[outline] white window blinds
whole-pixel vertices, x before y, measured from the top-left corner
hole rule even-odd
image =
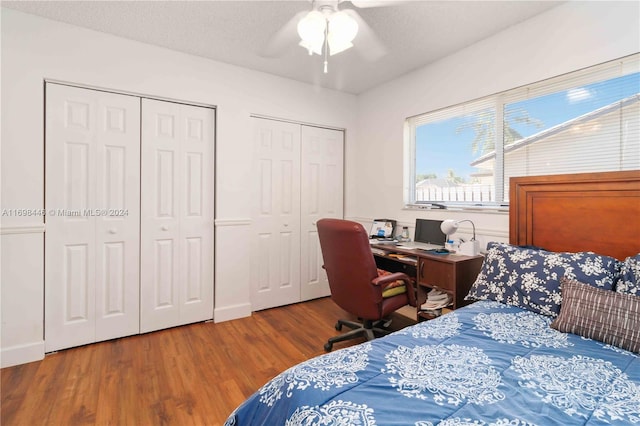
[[[432,202],[449,204],[494,205],[508,202],[509,177],[521,176],[640,169],[640,53],[631,56],[514,89],[488,97],[424,114],[407,119],[409,147],[411,155],[408,177],[408,203]]]
[[[509,177],[536,175],[640,169],[640,139],[639,130],[640,82],[638,55],[562,76],[507,93],[503,104],[504,118],[504,174],[505,194],[508,194]],[[529,124],[528,129],[524,129],[523,124]]]

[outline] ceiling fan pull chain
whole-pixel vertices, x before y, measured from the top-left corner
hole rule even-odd
[[[324,52],[324,73],[327,74],[328,72],[328,29],[329,25],[328,24],[325,28]]]

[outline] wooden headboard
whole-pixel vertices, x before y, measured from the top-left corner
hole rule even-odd
[[[640,253],[640,170],[628,171],[539,176],[510,178],[510,219],[509,240],[512,245],[532,245],[552,251],[592,251],[599,254],[608,255],[622,260],[626,257]]]

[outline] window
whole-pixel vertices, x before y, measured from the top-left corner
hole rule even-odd
[[[406,204],[437,203],[453,206],[485,206],[494,207],[508,204],[509,177],[552,174],[640,169],[640,53],[632,56],[477,100],[409,118],[406,123],[409,146]]]

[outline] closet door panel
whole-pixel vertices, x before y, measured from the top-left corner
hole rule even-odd
[[[180,156],[181,160],[180,221],[180,246],[181,266],[180,275],[180,325],[213,318],[214,244],[214,160],[214,111],[209,108],[181,105],[181,126],[182,138]]]
[[[90,249],[88,244],[68,244],[64,246],[63,275],[64,315],[64,320],[69,324],[80,324],[87,325],[93,323],[93,306],[90,305],[90,299],[93,299],[93,289],[88,285],[90,281],[89,274],[92,270],[91,263],[93,259],[93,253]]]
[[[308,300],[329,295],[330,291],[326,274],[322,267],[323,261],[317,233],[316,222],[322,218],[343,218],[343,169],[344,133],[341,131],[308,126],[302,126],[302,152],[301,171],[302,175],[301,204],[301,300]]]
[[[123,165],[131,163],[135,169],[139,159],[139,128],[134,117],[138,116],[139,102],[138,98],[54,84],[46,84],[46,127],[45,208],[47,212],[45,240],[45,351],[51,351],[93,342],[97,340],[138,332],[138,219],[138,180],[136,171],[123,172]],[[106,209],[105,199],[117,199],[117,204],[128,213],[112,219],[120,224],[105,238],[103,223],[112,218]],[[106,182],[103,175],[108,167],[111,178]],[[122,193],[122,189],[132,186],[132,193]],[[119,132],[113,134],[115,126]]]
[[[126,108],[101,97],[98,101],[100,114],[97,118],[101,130],[95,140],[97,156],[95,169],[97,190],[96,211],[96,341],[104,340],[139,333],[139,266],[140,146],[140,99],[135,97],[125,97],[130,105]]]
[[[250,270],[252,286],[251,291],[252,310],[259,310],[300,301],[300,125],[257,118],[253,118],[254,163],[257,176],[254,187],[253,198],[251,264]]]
[[[213,239],[214,193],[213,183],[214,113],[212,109],[185,105],[168,102],[143,99],[142,118],[142,201],[141,246],[142,250],[141,283],[142,304],[141,309],[141,330],[145,332],[213,318]]]
[[[179,177],[180,135],[177,127],[180,123],[179,104],[142,99],[141,184],[141,281],[140,289],[141,299],[141,333],[169,327],[179,324],[179,254],[178,249],[179,237],[178,197],[176,192]]]

